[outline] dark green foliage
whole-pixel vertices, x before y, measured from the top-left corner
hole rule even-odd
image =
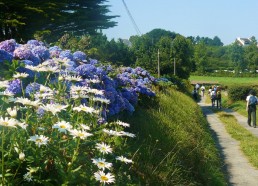
[[[248,95],[250,91],[251,90],[255,90],[255,92],[258,92],[258,87],[250,87],[250,85],[248,86],[238,85],[236,86],[232,86],[228,88],[228,96],[230,100],[235,101],[245,100]]]
[[[104,4],[107,0],[89,0],[85,1],[81,0],[72,1],[66,0],[61,1],[57,0],[46,1],[38,0],[31,1],[25,0],[16,0],[12,1],[6,0],[2,0],[0,4],[0,40],[3,40],[13,38],[20,42],[33,38],[34,34],[38,39],[40,38],[49,41],[54,41],[66,32],[71,32],[75,35],[79,36],[87,33],[91,34],[95,34],[98,29],[104,29],[116,26],[116,22],[110,20],[118,16],[113,16],[107,15],[109,12],[109,6]]]

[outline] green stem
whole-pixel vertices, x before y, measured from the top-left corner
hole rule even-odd
[[[4,145],[5,131],[3,126],[2,135],[2,168],[1,166],[2,170],[2,186],[6,185],[5,184],[4,182],[5,180],[5,173],[4,162],[5,164],[4,159]]]
[[[22,86],[22,81],[20,81],[21,83],[22,96],[24,97],[25,96],[24,91],[23,84]]]

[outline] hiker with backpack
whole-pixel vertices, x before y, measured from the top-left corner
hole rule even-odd
[[[256,113],[257,97],[255,95],[254,89],[253,91],[252,89],[246,99],[247,103],[246,105],[246,109],[248,113],[248,120],[247,122],[250,127],[251,125],[251,121],[253,121],[252,124],[253,122],[253,127],[256,128]]]
[[[213,89],[215,88],[213,88],[210,95],[211,99],[212,107],[215,106],[216,95],[216,91]]]

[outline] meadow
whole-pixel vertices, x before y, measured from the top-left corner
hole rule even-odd
[[[258,78],[256,77],[224,77],[206,76],[190,76],[190,81],[193,82],[203,82],[205,84],[220,84],[226,86],[237,85],[250,84],[251,86],[253,85],[257,85],[258,83]]]

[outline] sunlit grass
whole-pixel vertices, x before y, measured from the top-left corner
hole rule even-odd
[[[257,84],[258,78],[256,77],[224,77],[206,76],[190,76],[190,80],[193,81],[198,81],[202,82],[205,81],[210,83],[214,82],[216,84],[226,85],[228,86],[238,84],[248,84],[252,85]]]
[[[158,102],[147,102],[148,108],[143,109],[139,108],[133,116],[129,118],[128,122],[132,123],[133,131],[137,133],[138,138],[136,142],[140,148],[135,148],[135,155],[134,157],[137,174],[144,179],[146,184],[157,185],[159,184],[164,185],[226,185],[221,169],[221,162],[218,156],[218,152],[209,130],[208,125],[198,105],[189,97],[175,90],[171,90],[166,93],[158,93]]]
[[[219,112],[221,113],[218,113],[220,119],[225,125],[227,131],[232,137],[240,142],[240,147],[243,152],[246,156],[252,165],[258,168],[258,137],[256,137],[253,135],[246,129],[240,125],[238,123],[236,119],[233,115],[227,114],[223,112]]]

